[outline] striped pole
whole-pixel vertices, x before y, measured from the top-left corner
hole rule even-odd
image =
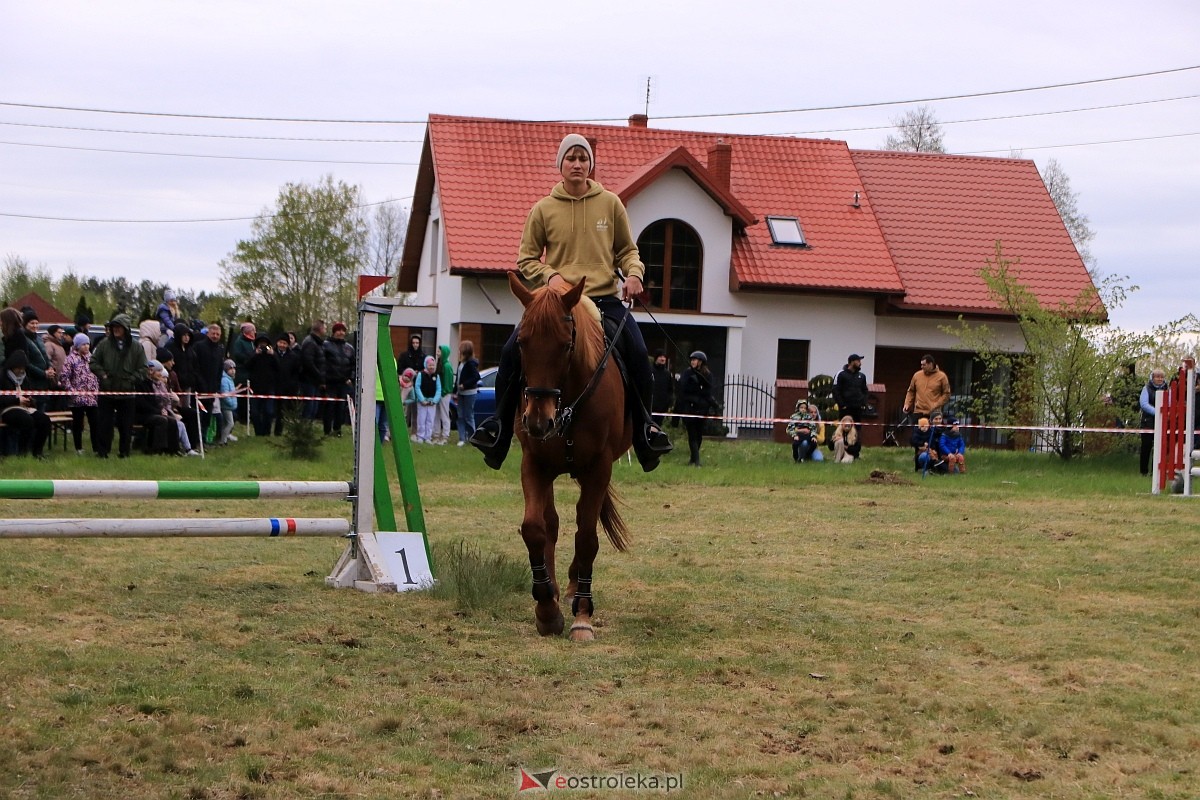
[[[248,499],[290,497],[325,497],[335,499],[347,499],[352,493],[351,483],[343,481],[173,481],[65,480],[0,480],[0,498],[7,499],[94,498],[108,497],[159,499]]]
[[[0,539],[37,538],[86,538],[105,537],[118,538],[133,537],[156,538],[179,537],[299,536],[348,536],[350,529],[349,521],[338,518],[239,518],[159,519],[31,519],[0,519]]]

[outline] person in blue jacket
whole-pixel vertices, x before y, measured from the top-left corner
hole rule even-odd
[[[945,462],[950,473],[966,474],[965,459],[965,444],[956,420],[950,418],[949,427],[940,437],[938,449],[939,454]]]

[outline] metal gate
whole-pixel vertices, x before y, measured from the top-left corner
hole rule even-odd
[[[768,439],[772,436],[774,424],[770,421],[775,415],[775,397],[772,383],[755,376],[745,375],[728,375],[723,388],[724,412],[731,436],[759,439]]]

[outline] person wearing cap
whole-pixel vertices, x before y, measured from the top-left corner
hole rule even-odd
[[[950,384],[947,376],[937,365],[932,355],[926,354],[921,357],[920,369],[913,375],[906,393],[903,408],[905,414],[914,413],[919,417],[928,416],[936,411],[940,411],[949,400],[951,396]]]
[[[417,423],[414,441],[427,444],[431,443],[437,404],[440,400],[442,393],[441,380],[437,368],[437,361],[432,355],[425,359],[424,369],[414,377],[412,397],[417,408]]]
[[[938,450],[941,457],[946,463],[948,472],[966,474],[965,457],[965,443],[959,429],[958,421],[951,417],[948,421],[949,428],[940,435]]]
[[[834,379],[833,396],[841,414],[851,416],[855,423],[860,423],[868,401],[868,386],[866,377],[862,372],[862,356],[853,352],[847,359],[847,363]]]
[[[37,313],[32,307],[26,306],[22,311],[22,323],[26,340],[26,353],[29,361],[27,370],[26,389],[33,391],[45,391],[57,387],[57,376],[41,337],[39,328],[40,324]],[[35,397],[34,403],[37,408],[45,410],[48,398],[43,395]]]
[[[182,315],[176,293],[169,289],[165,289],[163,296],[163,301],[156,309],[155,316],[160,326],[160,332],[159,343],[161,344],[174,337],[177,323]]]
[[[678,385],[678,401],[676,407],[676,412],[684,415],[683,424],[687,432],[690,456],[688,466],[701,467],[700,452],[706,420],[704,417],[712,411],[719,411],[719,407],[712,394],[712,376],[707,364],[707,355],[702,351],[696,350],[689,357],[689,367],[680,378]]]
[[[97,452],[96,443],[98,378],[90,369],[91,351],[91,342],[86,333],[76,333],[72,343],[72,348],[64,363],[61,379],[61,386],[69,393],[67,399],[72,418],[71,430],[77,455],[84,456],[83,443],[83,428],[86,419],[92,451]]]
[[[223,372],[221,376],[219,406],[220,420],[218,424],[218,433],[214,443],[222,446],[238,440],[237,436],[232,433],[235,425],[234,413],[237,408],[237,386],[234,381],[236,373],[236,363],[231,359],[225,359],[222,363]]]
[[[26,389],[28,357],[24,349],[14,349],[5,357],[0,374],[0,419],[4,424],[3,436],[5,444],[4,455],[15,455],[21,453],[28,453],[37,459],[44,459],[44,446],[50,432],[50,420],[46,414],[36,408],[32,397],[22,392]]]
[[[633,447],[645,472],[657,467],[661,455],[673,449],[668,437],[650,416],[653,380],[644,339],[624,302],[642,295],[644,266],[630,228],[627,212],[619,198],[588,177],[594,168],[592,147],[585,137],[574,133],[565,136],[558,147],[557,164],[562,179],[529,213],[522,236],[517,263],[521,275],[534,286],[545,286],[560,292],[586,280],[584,292],[594,301],[603,316],[615,324],[626,320],[618,347],[633,389],[626,391],[627,407],[634,421]],[[503,348],[496,378],[497,414],[481,423],[470,442],[484,452],[486,465],[499,470],[511,443],[518,399],[521,369],[516,328]]]
[[[120,459],[130,456],[135,410],[135,392],[146,377],[145,367],[148,360],[142,348],[133,340],[130,317],[120,312],[109,321],[105,337],[95,346],[89,366],[98,377],[101,393],[98,404],[98,424],[93,439],[99,457],[108,458],[111,451],[115,432],[118,437],[118,452]]]
[[[276,336],[275,356],[278,363],[277,391],[282,396],[275,401],[274,436],[283,436],[285,421],[295,417],[296,402],[293,398],[300,394],[300,374],[301,366],[299,350],[292,346],[292,340],[287,333],[281,333]]]
[[[324,342],[326,396],[330,398],[330,402],[325,403],[323,426],[325,435],[342,436],[342,426],[349,420],[349,398],[353,395],[355,368],[355,348],[347,340],[347,325],[339,320],[332,325],[330,338]]]
[[[179,450],[178,426],[172,413],[169,393],[166,387],[167,372],[156,358],[146,362],[145,375],[138,386],[138,393],[135,399],[135,421],[142,426],[145,438],[144,450],[147,455],[164,454],[176,454]]]

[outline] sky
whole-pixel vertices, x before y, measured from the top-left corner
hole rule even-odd
[[[220,290],[220,265],[287,183],[314,183],[326,175],[362,188],[366,201],[411,203],[425,120],[430,113],[519,119],[608,121],[620,125],[633,113],[648,113],[651,127],[751,134],[798,135],[845,140],[852,148],[881,149],[895,119],[925,101],[942,123],[949,153],[1007,156],[1015,149],[1042,167],[1053,158],[1063,167],[1096,236],[1090,246],[1099,273],[1122,276],[1141,288],[1110,314],[1115,325],[1135,331],[1200,310],[1200,278],[1194,241],[1200,229],[1200,7],[1194,1],[1054,3],[898,2],[815,3],[610,0],[592,5],[534,1],[432,3],[389,0],[129,0],[0,1],[0,257],[17,257],[51,272],[160,281],[182,290]]]

